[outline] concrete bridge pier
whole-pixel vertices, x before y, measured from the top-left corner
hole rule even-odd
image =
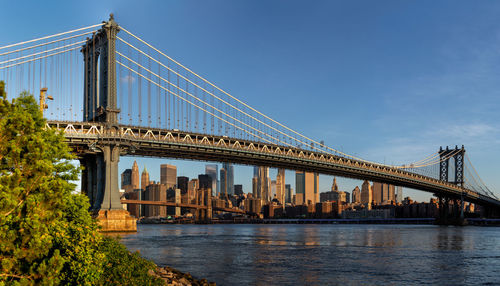
[[[453,199],[446,197],[438,196],[439,212],[439,216],[436,220],[436,224],[441,225],[453,225],[462,226],[468,223],[464,217],[464,203],[463,198],[459,199]]]
[[[196,210],[196,221],[202,223],[208,222],[211,221],[212,217],[212,200],[210,192],[212,192],[209,190],[199,190],[197,193],[197,199],[198,205],[207,207],[203,209],[200,209],[202,208]]]
[[[114,231],[121,232],[136,231],[136,220],[122,207],[118,185],[118,166],[120,147],[116,145],[106,145],[92,148],[97,152],[90,154],[86,154],[79,159],[83,167],[82,176],[82,192],[86,194],[89,198],[91,208],[90,210],[98,220],[103,232],[110,232]]]

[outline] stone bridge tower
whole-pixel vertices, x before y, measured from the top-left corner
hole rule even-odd
[[[106,137],[111,137],[118,132],[118,116],[119,110],[117,106],[116,59],[115,48],[116,36],[120,29],[111,13],[109,21],[104,23],[101,29],[88,39],[81,51],[84,57],[84,88],[83,121],[101,123]],[[89,142],[89,149],[80,159],[81,165],[85,168],[82,172],[82,190],[89,198],[91,205],[91,209],[98,218],[103,227],[103,231],[136,231],[136,221],[122,208],[118,184],[118,165],[120,154],[120,144],[111,140],[99,140],[94,142]]]

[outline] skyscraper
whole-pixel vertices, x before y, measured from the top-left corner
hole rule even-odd
[[[145,166],[144,169],[141,175],[141,189],[143,190],[147,189],[146,188],[149,184],[150,183],[149,178],[149,174]]]
[[[371,208],[372,198],[373,193],[372,192],[372,188],[370,184],[367,180],[365,180],[362,185],[361,194],[361,203],[365,204],[366,205],[370,208]]]
[[[296,191],[296,195],[295,204],[299,205],[304,204],[305,200],[305,173],[303,172],[296,171],[296,185],[295,187]]]
[[[256,176],[252,178],[252,194],[254,198],[260,198],[260,193],[258,191],[258,177]]]
[[[234,185],[234,187],[235,195],[239,195],[239,196],[243,195],[243,186],[241,184],[238,184]]]
[[[124,189],[125,189],[125,186],[127,186],[131,185],[132,170],[130,169],[126,169],[121,175],[121,188]]]
[[[139,183],[140,185],[139,172],[139,168],[136,161],[134,161],[132,168],[131,181],[132,189],[135,190],[140,188]]]
[[[316,173],[304,172],[296,171],[296,204],[314,204],[319,202],[319,175]]]
[[[211,189],[211,188],[213,185],[211,176],[206,174],[201,174],[199,175],[198,176],[198,184],[199,189]]]
[[[380,204],[382,201],[383,183],[373,182],[372,189],[372,201],[376,204]]]
[[[338,186],[336,181],[336,177],[334,177],[332,184],[331,191],[339,191]]]
[[[181,194],[186,194],[188,190],[188,186],[189,178],[184,176],[181,176],[177,177],[177,188],[181,190]]]
[[[397,203],[402,203],[403,197],[403,188],[401,186],[397,186],[396,188],[395,201]]]
[[[177,182],[177,167],[173,165],[165,164],[161,164],[160,167],[160,183],[166,185],[167,189],[175,187],[175,186]]]
[[[221,192],[220,196],[226,197],[229,194],[228,189],[228,184],[227,171],[223,166],[220,171],[220,194]]]
[[[395,196],[395,187],[392,185],[377,182],[373,182],[373,198],[372,198],[375,203],[378,204],[388,203],[392,201],[396,201]]]
[[[276,196],[276,199],[278,199],[277,197],[276,186],[276,182],[275,180],[271,180],[270,187],[270,200],[273,200]]]
[[[281,204],[285,205],[285,196],[286,198],[285,189],[285,170],[283,169],[278,169],[278,171],[276,181],[276,194],[277,198]]]
[[[270,193],[270,188],[271,183],[269,177],[269,168],[267,167],[261,166],[257,167],[258,166],[254,167],[254,177],[252,181],[254,190],[254,197],[262,199],[264,203],[266,203],[271,200]]]
[[[234,167],[232,164],[228,163],[223,163],[223,165],[222,165],[226,172],[227,178],[226,176],[227,183],[227,187],[226,185],[227,191],[227,193],[230,195],[234,195]],[[222,177],[221,180],[222,182]]]
[[[209,175],[211,178],[211,183],[212,197],[215,193],[215,195],[218,195],[220,192],[218,184],[218,165],[214,164],[210,164],[205,166],[205,174]]]
[[[293,189],[292,189],[290,184],[285,184],[285,203],[292,203]]]
[[[199,188],[199,180],[197,179],[191,179],[188,183],[188,196],[189,202],[193,202],[191,201],[194,200],[196,195],[196,192]]]
[[[352,194],[352,203],[360,203],[361,201],[361,192],[358,186],[357,186],[353,189]]]

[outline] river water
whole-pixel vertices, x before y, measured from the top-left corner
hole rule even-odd
[[[205,278],[220,285],[411,285],[422,284],[445,285],[500,285],[500,228],[490,227],[449,227],[425,225],[270,225],[230,224],[226,225],[138,225],[138,233],[122,236],[122,241],[131,250],[138,250],[145,257],[162,266],[167,265],[192,274],[195,278]]]

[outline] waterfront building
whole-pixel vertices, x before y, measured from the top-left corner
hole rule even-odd
[[[177,178],[177,183],[176,187],[181,190],[181,194],[185,194],[188,192],[188,188],[189,178],[184,176],[180,176],[178,177]]]
[[[319,190],[318,192],[319,184],[319,175],[316,173],[304,172],[296,171],[296,204],[316,204],[319,200]]]
[[[372,198],[372,187],[368,181],[366,180],[365,180],[362,185],[361,194],[361,203],[366,205],[369,208],[371,208]]]
[[[124,189],[125,189],[125,186],[129,186],[131,185],[132,169],[126,169],[121,175],[121,188]]]
[[[176,185],[177,173],[177,167],[173,165],[165,164],[161,164],[160,167],[160,183],[166,185],[168,189],[169,188],[173,187]]]
[[[220,191],[220,187],[218,184],[218,165],[214,164],[210,164],[205,166],[205,174],[209,175],[211,178],[211,184],[210,188],[212,191],[212,196],[215,195],[219,195]]]
[[[250,197],[244,200],[244,207],[246,212],[257,214],[260,214],[262,209],[262,199]]]
[[[338,189],[334,191],[332,191],[320,193],[320,202],[335,202],[348,203],[347,199],[348,197],[348,193],[343,191],[339,191]]]
[[[352,203],[357,204],[357,203],[361,203],[361,192],[358,186],[357,186],[353,189],[352,194]]]
[[[242,194],[243,196],[243,186],[240,184],[236,184],[238,185],[234,185],[234,189],[235,195],[241,196]]]
[[[144,190],[145,190],[147,186],[148,186],[150,182],[149,178],[149,174],[145,166],[144,169],[141,175],[141,189]]]
[[[288,204],[292,203],[292,201],[293,189],[292,189],[290,184],[285,184],[285,204],[290,203]]]
[[[276,196],[279,202],[283,205],[285,205],[286,190],[285,189],[285,169],[280,168],[278,171],[276,179]]]

